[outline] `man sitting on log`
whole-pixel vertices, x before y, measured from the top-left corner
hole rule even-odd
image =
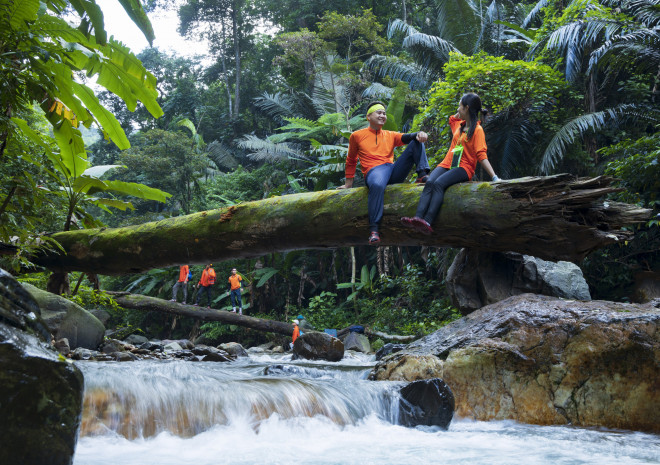
[[[350,137],[345,172],[346,177],[345,184],[337,189],[352,188],[358,160],[369,191],[368,198],[368,208],[370,228],[370,235],[368,241],[369,245],[378,245],[380,241],[379,225],[383,215],[384,192],[387,185],[403,182],[415,163],[418,175],[417,182],[421,183],[425,182],[426,176],[430,171],[424,145],[427,139],[427,134],[423,132],[405,134],[381,129],[388,120],[384,103],[379,101],[369,103],[367,114],[368,127],[354,132]],[[409,144],[394,163],[393,148]]]

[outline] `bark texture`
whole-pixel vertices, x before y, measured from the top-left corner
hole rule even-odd
[[[111,275],[142,272],[153,268],[185,264],[204,263],[259,256],[269,253],[300,249],[331,248],[366,244],[368,233],[367,188],[355,188],[282,196],[145,224],[113,229],[107,228],[63,232],[52,235],[67,253],[45,252],[33,258],[35,263],[56,271],[84,271]],[[384,217],[381,226],[382,245],[405,245],[450,246],[492,251],[512,251],[535,256],[547,260],[579,261],[594,250],[631,237],[631,233],[621,227],[645,221],[651,212],[636,206],[602,200],[606,194],[618,191],[610,186],[612,178],[577,179],[567,174],[548,177],[531,177],[496,183],[474,182],[459,184],[448,188],[441,212],[433,225],[434,235],[426,236],[402,227],[400,216],[413,216],[423,187],[410,184],[391,185],[386,189]]]
[[[116,293],[110,292],[121,307],[146,311],[159,311],[198,319],[206,321],[219,321],[225,323],[246,327],[257,330],[291,336],[293,332],[293,324],[271,320],[261,319],[221,310],[211,309],[162,300],[157,298],[134,294]]]

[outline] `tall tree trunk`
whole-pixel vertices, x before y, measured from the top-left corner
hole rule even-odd
[[[237,2],[236,0],[232,2],[232,11],[231,15],[232,21],[233,34],[235,57],[236,74],[234,108],[234,117],[238,118],[240,114],[240,96],[241,74],[241,63],[240,40],[241,36],[237,19],[238,14],[237,7]]]
[[[406,0],[402,0],[402,18],[404,23],[407,23],[407,9]]]
[[[240,258],[258,257],[271,252],[316,248],[323,249],[365,244],[368,231],[367,188],[356,188],[289,195],[128,227],[79,230],[54,234],[52,238],[61,244],[65,252],[44,251],[30,258],[34,263],[58,271],[91,271],[102,274],[121,274],[141,272],[152,268],[191,263],[205,263]],[[408,184],[388,185],[385,196],[382,226],[382,245],[468,247],[480,250],[520,252],[548,260],[578,261],[596,249],[631,238],[633,233],[621,227],[645,221],[650,217],[650,210],[611,201],[604,202],[601,197],[618,190],[608,186],[612,178],[602,177],[580,180],[566,174],[548,177],[523,178],[499,183],[463,183],[449,187],[439,215],[433,225],[435,232],[427,236],[405,228],[400,222],[400,217],[413,215],[423,186]]]
[[[233,108],[231,88],[228,75],[224,50],[221,47],[221,54],[220,52],[221,61],[223,76],[223,80],[225,84],[227,94],[228,102],[228,114],[231,120],[233,116]],[[225,25],[224,20],[221,20],[222,42],[224,43],[226,39],[226,29]]]

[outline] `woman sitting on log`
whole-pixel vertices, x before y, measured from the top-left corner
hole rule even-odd
[[[434,231],[431,226],[437,215],[443,202],[445,190],[451,185],[471,180],[474,174],[477,162],[480,162],[494,182],[499,180],[487,158],[487,150],[484,131],[481,125],[480,116],[485,117],[488,111],[482,108],[482,104],[478,95],[474,93],[467,93],[462,97],[456,114],[449,117],[449,123],[453,136],[452,142],[449,150],[443,161],[431,172],[426,182],[414,217],[402,217],[401,222],[406,226],[426,234],[430,234]]]

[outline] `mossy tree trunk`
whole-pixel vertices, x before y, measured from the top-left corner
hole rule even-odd
[[[241,326],[260,331],[276,333],[282,335],[291,336],[293,332],[293,325],[289,323],[252,317],[222,310],[210,309],[208,308],[182,304],[157,298],[134,294],[129,294],[118,292],[110,292],[119,305],[125,308],[146,311],[156,311],[169,313],[180,316],[183,316],[205,321],[218,321],[223,323]]]
[[[67,253],[45,253],[32,258],[35,263],[56,271],[82,271],[113,275],[140,272],[154,268],[174,265],[216,262],[236,258],[258,257],[268,253],[301,249],[345,247],[366,244],[368,235],[367,188],[354,188],[283,196],[134,226],[113,229],[107,228],[63,232],[52,235]],[[419,245],[465,247],[490,251],[515,251],[548,260],[578,261],[594,250],[631,237],[631,233],[620,228],[647,220],[651,212],[636,206],[602,200],[606,194],[618,191],[610,186],[612,178],[577,179],[567,174],[548,177],[531,177],[496,183],[463,183],[448,188],[439,216],[433,224],[434,234],[426,236],[405,228],[399,223],[400,216],[413,216],[422,190],[421,186],[406,184],[388,186],[385,196],[385,208],[381,231],[382,245]]]

